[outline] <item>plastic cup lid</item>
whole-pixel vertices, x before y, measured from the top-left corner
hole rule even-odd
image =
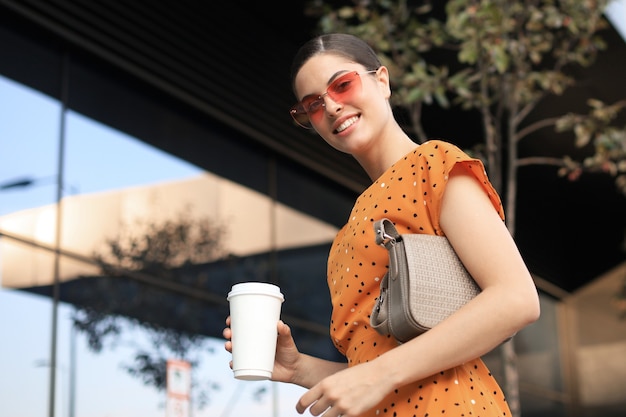
[[[274,284],[262,282],[246,282],[233,285],[232,289],[228,294],[227,300],[236,295],[249,294],[257,294],[268,295],[273,296],[278,298],[282,301],[284,301],[284,295],[280,292],[280,288]]]

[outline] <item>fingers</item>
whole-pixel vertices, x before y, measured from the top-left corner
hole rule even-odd
[[[222,334],[225,339],[230,340],[232,337],[232,331],[230,327],[228,327],[224,329]]]
[[[302,414],[308,409],[310,414],[314,416],[321,416],[325,417],[336,416],[341,417],[342,415],[331,405],[329,405],[328,400],[322,398],[315,401],[309,404],[301,398],[297,404],[296,409],[298,413]]]
[[[286,324],[281,320],[279,320],[277,326],[278,334],[283,336],[285,335],[289,335],[290,333],[290,329],[288,325]]]
[[[309,410],[310,414],[314,416],[331,417],[335,416],[339,417],[343,417],[343,414],[339,412],[338,408],[331,405],[326,406],[326,402],[321,399],[311,404]],[[296,407],[297,412],[302,415],[306,410],[308,408],[299,402]]]
[[[321,415],[324,411],[331,407],[332,404],[323,396],[319,384],[309,390],[305,394],[301,396],[296,405],[296,409],[298,413],[302,414],[308,409],[311,414],[315,416]]]
[[[228,328],[223,329],[222,335],[226,340],[230,341],[232,337],[232,331],[229,326]]]
[[[232,353],[232,344],[231,339],[232,335],[232,331],[230,328],[230,317],[229,315],[226,319],[226,323],[227,327],[223,330],[223,336],[226,340],[225,345],[224,343],[225,350]],[[232,364],[231,362],[231,366],[232,368]]]

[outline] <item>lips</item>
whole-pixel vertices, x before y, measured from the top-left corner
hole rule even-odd
[[[349,118],[344,121],[335,129],[335,133],[339,133],[343,131],[356,122],[359,118],[359,116],[354,116]]]

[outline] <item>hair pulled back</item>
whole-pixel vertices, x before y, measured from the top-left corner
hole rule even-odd
[[[362,65],[368,70],[376,70],[382,65],[378,57],[372,48],[363,40],[353,35],[340,33],[334,33],[330,34],[324,34],[311,39],[301,46],[293,59],[291,69],[291,81],[292,89],[295,94],[295,79],[297,74],[303,65],[312,57],[324,53],[329,53],[344,57],[354,62]]]

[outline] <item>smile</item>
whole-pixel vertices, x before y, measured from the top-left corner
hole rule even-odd
[[[343,131],[356,122],[359,118],[359,116],[355,116],[351,118],[350,118],[345,121],[339,126],[337,127],[336,132],[337,133],[339,133]]]

